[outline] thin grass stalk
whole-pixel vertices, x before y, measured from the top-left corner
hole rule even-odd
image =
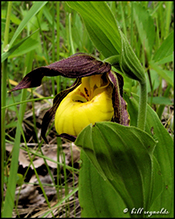
[[[156,37],[157,35],[156,40],[156,48],[159,48],[160,44],[159,31],[160,33],[159,24],[159,20],[157,14],[156,15]]]
[[[69,35],[70,43],[71,51],[71,55],[76,53],[75,52],[73,41],[72,34],[71,21],[71,13],[69,13]]]
[[[56,7],[57,13],[56,11],[57,15],[57,42],[56,40],[57,44],[57,59],[59,62],[60,46],[60,3],[58,0],[56,3]],[[62,90],[60,89],[61,83],[60,76],[58,76],[56,80],[57,80],[57,93],[58,93]]]
[[[120,7],[120,8],[122,19],[123,33],[124,31],[125,36],[127,36],[126,24],[125,19],[123,7],[123,3],[122,0],[120,3],[119,1]],[[125,5],[127,3],[125,2],[124,2]]]
[[[54,7],[55,2],[53,0],[52,5],[52,27],[51,25],[52,31],[52,62],[55,62],[55,31],[54,27],[55,21],[54,22],[55,16],[55,5]],[[55,97],[55,83],[56,77],[52,77],[51,79],[52,83],[52,92]]]
[[[45,41],[43,32],[41,28],[40,21],[38,17],[39,16],[36,16],[38,25],[42,39],[43,45],[43,52],[46,56],[46,58],[47,62],[49,62],[49,55],[48,57],[46,42]],[[48,63],[46,63],[48,64],[50,63]]]
[[[63,42],[67,45],[67,49],[66,47],[64,48],[68,51],[66,52],[68,57],[69,55],[70,57],[71,52],[70,54],[71,50],[70,52],[70,47],[69,32],[69,11],[67,11],[67,7],[69,7],[65,4],[67,3],[64,3],[64,9],[66,14],[65,17],[65,23],[66,35],[66,39],[64,39],[65,41]],[[66,89],[67,85],[67,82],[70,80],[64,77],[62,77],[62,82],[63,90]]]
[[[17,127],[16,132],[14,145],[12,153],[12,157],[10,169],[10,175],[8,181],[6,194],[4,206],[2,217],[12,217],[12,210],[13,212],[15,194],[17,173],[18,167],[19,148],[21,136],[22,119],[23,119],[22,115],[24,115],[25,107],[24,105],[21,105],[19,109],[19,115],[20,115],[17,122]],[[26,90],[23,90],[21,94],[21,100],[26,99]]]
[[[54,181],[54,179],[52,174],[49,168],[46,159],[43,157],[44,163],[45,163],[47,169],[49,174],[53,182],[54,185],[56,186]],[[39,144],[39,141],[37,136],[37,129],[36,129],[36,118],[34,124],[35,133],[36,133],[37,140]],[[41,147],[39,148],[41,153],[43,155],[43,152],[42,152]],[[35,111],[33,111],[33,115],[35,115]],[[34,117],[35,117],[35,116]],[[27,144],[26,145],[27,145]],[[26,146],[27,147],[27,146]]]
[[[12,158],[10,170],[10,174],[8,183],[7,187],[7,191],[10,193],[6,193],[6,198],[5,200],[4,211],[3,213],[5,218],[8,214],[9,216],[7,217],[11,217],[14,205],[15,194],[16,186],[16,182],[18,166],[19,148],[21,137],[22,121],[25,113],[26,103],[22,105],[20,105],[19,112],[19,114],[17,108],[16,109],[16,113],[18,120],[17,128],[16,132],[14,145],[12,153]],[[30,54],[27,54],[26,61],[26,70],[30,70],[32,65],[32,64],[30,61]],[[25,98],[26,99],[27,94],[27,90],[22,90],[21,96],[22,102]],[[15,101],[13,97],[13,93],[11,93],[13,101]]]
[[[153,89],[151,91],[150,95],[151,99],[150,97],[150,103],[149,103],[151,107],[155,107],[151,105],[153,104],[154,91],[155,81],[153,81],[153,85],[152,83]]]
[[[71,13],[69,13],[69,32],[70,46],[71,49],[70,54],[71,55],[76,53],[74,46],[73,38],[72,33],[72,29],[71,25],[72,21],[71,17]],[[68,86],[71,86],[72,81],[71,83],[70,79],[68,79],[67,82],[68,82]]]
[[[35,168],[33,163],[32,162],[33,169],[35,173],[37,179],[40,187],[41,189],[47,204],[49,208],[51,208],[50,203],[46,194],[43,186],[37,172]],[[55,217],[52,211],[51,213],[53,217]]]
[[[7,12],[6,21],[5,31],[4,38],[4,45],[3,49],[5,49],[6,45],[7,47],[9,36],[9,31],[10,21],[10,17],[12,6],[12,2],[9,1],[8,4]]]
[[[4,109],[12,107],[17,105],[26,103],[31,102],[33,102],[41,100],[49,99],[53,99],[55,97],[45,97],[41,98],[35,98],[24,100],[25,101],[16,102],[12,104],[1,107],[1,109]]]
[[[63,150],[62,153],[60,155],[60,160],[63,165],[62,168],[63,166],[63,170],[65,165],[64,160],[64,156],[63,158],[64,154],[63,156]],[[61,192],[60,190],[61,196],[60,198],[62,198],[63,192],[63,186],[61,184],[62,183],[61,180],[61,173],[60,175],[60,188]],[[62,216],[64,214],[63,209],[62,207],[61,211],[62,209]]]
[[[162,96],[162,91],[163,93],[162,86],[162,80],[163,80],[162,76],[159,76],[159,86],[157,90],[157,96]]]
[[[28,151],[28,157],[29,155],[30,162],[32,165],[36,175],[37,179],[39,178],[39,177],[36,170],[35,169],[34,164],[33,166],[33,161],[35,157],[37,154],[34,153],[34,157],[31,158],[30,153],[28,149],[27,144],[25,138],[25,136],[21,125],[21,132],[25,142],[26,148],[27,153]],[[42,185],[39,179],[38,182],[39,180],[39,184],[43,192],[44,198],[45,196],[46,201],[48,204],[49,206],[49,203],[47,199],[47,197],[45,193],[44,188],[42,188]],[[39,148],[38,149],[38,150],[42,148],[41,147],[42,143],[41,143]],[[16,109],[17,113],[18,117],[19,117],[18,111]],[[30,165],[30,163],[28,168],[29,170]],[[43,155],[43,159],[46,159],[44,157]],[[54,216],[53,214],[52,216]]]
[[[16,214],[18,214],[17,208],[16,206],[18,206],[18,201],[21,189],[22,189],[22,186],[24,182],[26,176],[31,164],[35,158],[36,155],[34,155],[32,159],[31,158],[30,163],[23,177],[23,181],[20,189],[15,201],[16,205],[15,208],[16,210]],[[26,145],[27,150],[26,150],[28,153],[30,159],[30,152],[29,154],[28,149],[24,133],[21,125],[21,130],[20,130],[23,137],[24,141],[26,144]],[[16,104],[15,106],[15,110],[17,117],[18,119],[19,117],[18,110]],[[15,102],[14,96],[13,93],[11,93],[13,101]],[[11,90],[11,85],[9,82],[9,86]],[[14,140],[15,142],[15,139]],[[13,142],[12,143],[13,145]]]
[[[55,22],[55,3],[53,0],[52,5],[52,62],[55,62],[55,30],[54,26]]]
[[[71,143],[71,160],[72,168],[74,165],[73,154],[72,145]],[[74,170],[72,171],[73,183],[73,191],[75,187],[74,188],[75,183],[74,176]],[[76,218],[76,205],[74,201],[74,207],[73,206],[74,210],[74,215]],[[75,201],[75,193],[74,195],[74,199]]]
[[[43,157],[44,162],[46,166],[48,172],[52,180],[53,184],[55,187],[56,189],[56,186],[54,178],[52,173],[49,167],[45,158]],[[44,155],[42,151],[40,146],[40,151],[41,155],[45,156]]]
[[[56,3],[56,7],[57,21],[56,19],[57,23],[57,37],[56,41],[57,49],[57,60],[61,59],[60,58],[60,3],[58,0]],[[57,167],[57,188],[56,186],[57,192],[57,197],[58,201],[60,199],[59,190],[59,186],[61,183],[61,176],[60,172],[61,168],[60,169],[60,165],[58,162]],[[60,154],[61,138],[59,137],[57,137],[57,161],[59,161]],[[59,76],[56,77],[57,87],[57,92],[58,94],[61,90],[61,77]]]
[[[64,164],[63,162],[59,163],[61,162],[56,162],[56,161],[51,159],[51,158],[44,156],[46,155],[41,155],[41,153],[36,152],[39,151],[39,150],[35,151],[30,151],[30,153],[34,155],[45,159],[50,161],[54,163],[58,163],[59,165],[63,167],[65,165],[66,169],[72,171],[77,171],[77,169],[69,166]],[[41,147],[41,145],[42,145],[44,141],[43,140],[39,143],[39,147]],[[29,151],[24,148],[21,149],[27,152],[27,151]],[[27,145],[27,142],[24,143]],[[23,131],[22,134],[23,136]]]
[[[4,170],[5,152],[5,109],[1,109],[1,207],[2,209],[3,201],[3,196],[4,190],[3,192],[4,184]],[[6,92],[7,76],[8,72],[7,71],[7,58],[2,64],[2,76],[1,93],[1,105],[2,107],[6,106]],[[5,48],[8,44],[9,33],[10,17],[12,6],[12,2],[8,2],[7,14],[6,19],[5,31],[4,38],[4,42],[3,49],[5,49]]]
[[[165,106],[166,105],[160,105],[157,110],[157,113],[160,119],[161,119]],[[169,95],[169,91],[170,92],[172,86],[171,85],[167,85],[169,86],[167,87],[163,96],[166,97],[170,96]]]
[[[27,72],[30,72],[32,69],[32,63],[34,55],[34,51],[31,51],[31,52],[27,54],[26,59]],[[35,133],[36,139],[39,144],[39,142],[37,133],[36,123],[35,108],[34,101],[32,101],[32,107],[33,117],[33,121]],[[31,90],[31,96],[33,100],[33,87]]]
[[[14,142],[15,139],[7,133],[4,134],[13,141],[13,142],[10,141],[6,139],[5,138],[5,142],[12,143]]]
[[[10,169],[10,174],[8,180],[6,193],[4,207],[2,214],[2,217],[7,217],[11,218],[14,206],[15,194],[16,186],[16,182],[18,166],[19,149],[18,145],[20,144],[20,133],[21,135],[20,128],[20,121],[18,121],[16,132],[14,145],[12,153],[12,157]]]
[[[133,14],[133,5],[132,1],[130,2],[131,6],[131,24],[130,29],[131,33],[130,34],[130,42],[132,49],[133,47],[133,32],[134,34],[133,27],[133,21],[134,23]]]
[[[27,14],[24,18],[20,23],[13,36],[12,37],[12,38],[9,44],[11,45],[9,45],[10,49],[11,47],[19,35],[25,27],[32,17],[36,15],[38,11],[42,9],[41,8],[48,2],[46,1],[44,2],[33,2],[33,4],[31,8],[29,9]]]
[[[152,17],[155,16],[156,13],[156,17],[158,13],[157,12],[157,11],[159,8],[163,3],[163,1],[160,2],[154,2],[153,5],[153,10],[150,14]],[[154,6],[155,6],[155,7],[154,8]]]
[[[67,7],[66,3],[64,3],[65,12],[66,14],[65,18],[66,32],[66,38],[67,48],[69,52],[69,56],[70,54],[70,47],[69,32],[69,14],[67,10],[66,11]]]
[[[60,199],[59,190],[59,185],[61,185],[61,177],[60,170],[61,170],[59,162],[60,153],[61,139],[60,137],[57,137],[57,162],[58,160],[57,167],[57,188],[56,186],[57,190],[57,199],[59,200]]]
[[[25,143],[26,149],[28,153],[29,158],[34,171],[40,187],[41,189],[47,204],[48,204],[49,208],[51,208],[50,204],[44,189],[39,177],[38,173],[37,172],[33,163],[33,161],[35,157],[35,155],[32,159],[31,157],[28,149],[27,144],[24,133],[22,127],[22,125],[20,126],[19,127],[20,130],[19,130],[23,137]],[[18,116],[22,114],[19,113],[18,115],[18,111],[16,111],[18,119],[19,120],[20,120],[20,116]],[[41,145],[43,144],[40,144],[40,148],[39,146],[38,150],[41,149]],[[52,215],[54,218],[53,212]],[[18,146],[20,144],[19,142]],[[16,184],[15,185],[16,187]]]
[[[65,189],[65,197],[69,192],[67,179],[66,166],[65,167],[66,162],[65,153],[63,153],[63,160],[64,164],[63,169],[64,175],[64,179],[65,187],[64,185]],[[70,206],[68,205],[70,204],[66,205],[66,219],[68,217],[67,212],[71,211],[70,210]],[[68,203],[68,201],[65,202]]]
[[[16,107],[16,113],[18,120],[19,121],[20,121],[19,125],[20,131],[19,129],[20,135],[20,137],[19,142],[21,139],[21,134],[23,131],[22,126],[22,122],[25,112],[25,108],[26,110],[27,103],[23,104],[22,106],[20,105],[21,112],[18,115],[18,111]],[[24,75],[25,75],[27,70],[27,72],[30,71],[32,68],[33,51],[29,53],[28,53],[26,57],[25,63],[26,69],[25,67]],[[27,99],[27,90],[23,90],[25,91],[22,91],[22,100]],[[19,148],[18,150],[18,158],[19,156]],[[14,98],[13,99],[13,101],[15,101]],[[11,95],[13,96],[13,94]],[[25,137],[24,138],[25,140]],[[18,160],[17,161],[18,163]]]
[[[45,61],[47,66],[48,65],[50,64],[50,61],[47,47],[46,42],[44,38],[44,34],[41,28],[40,21],[38,17],[39,16],[35,16],[37,17],[37,20],[40,32],[42,38],[43,46],[43,53],[44,53],[46,57]],[[52,89],[51,91],[50,86],[47,86],[47,87],[50,92],[51,93],[52,93]],[[45,58],[44,56],[43,58]]]
[[[37,136],[38,131],[37,133],[36,122],[35,109],[35,105],[33,100],[31,103],[32,103],[32,107],[33,119],[34,129],[37,142],[38,143],[39,143],[38,134]],[[31,89],[31,96],[33,99],[33,89]]]
[[[164,38],[164,34],[165,30],[164,31],[165,27],[165,23],[163,13],[164,2],[161,6],[160,8],[159,6],[158,15],[159,20],[161,35],[161,42],[162,42]]]
[[[33,160],[30,155],[29,151],[28,151],[28,155],[30,160],[32,161],[31,164],[35,173],[37,179],[40,187],[42,191],[44,197],[49,208],[51,208],[50,203],[46,194],[43,186],[40,179],[36,169],[33,163]],[[54,218],[54,215],[51,211],[51,213]],[[28,150],[27,143],[26,146],[27,150]]]
[[[60,201],[53,207],[47,212],[42,216],[42,218],[46,218],[50,213],[52,211],[56,208],[57,208],[65,201],[78,191],[78,187],[76,188],[71,192],[68,194]]]
[[[164,39],[168,36],[170,27],[171,18],[171,14],[173,1],[167,1],[165,2],[166,10],[166,15],[165,28],[165,32]]]
[[[3,109],[1,109],[1,210],[2,208],[3,203],[4,185],[4,162],[6,157],[5,152],[5,108]],[[1,106],[4,107],[5,107],[6,103],[6,91],[7,67],[7,60],[5,60],[2,64],[2,76],[1,93]]]
[[[51,79],[52,85],[52,93],[54,97],[55,95],[55,88],[54,90],[55,84],[55,78],[52,77]]]
[[[139,107],[138,116],[137,127],[141,129],[141,130],[145,130],[146,119],[147,107],[147,86],[146,82],[144,83],[140,83],[140,94]]]

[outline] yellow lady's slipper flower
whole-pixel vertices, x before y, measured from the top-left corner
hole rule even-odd
[[[81,132],[83,128],[84,128],[91,123],[93,124],[100,121],[111,121],[114,114],[114,110],[112,102],[112,96],[113,88],[111,83],[110,83],[109,79],[103,80],[101,75],[94,75],[82,78],[82,83],[65,97],[60,104],[56,111],[55,118],[55,127],[58,134],[65,133],[76,136]]]
[[[55,114],[55,128],[59,135],[74,141],[76,137],[82,130],[84,128],[91,123],[93,124],[100,121],[110,121],[119,123],[127,126],[129,122],[129,117],[126,108],[126,103],[122,97],[123,91],[123,80],[122,76],[112,71],[109,63],[100,61],[89,55],[80,53],[70,56],[70,57],[43,67],[35,69],[26,75],[18,85],[10,91],[39,86],[43,77],[46,76],[55,76],[59,75],[71,78],[77,78],[72,86],[56,95],[54,99],[52,108],[45,113],[42,123],[42,129],[41,134],[44,140],[47,142],[45,135],[48,126]]]

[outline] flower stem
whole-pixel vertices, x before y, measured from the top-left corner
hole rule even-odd
[[[139,108],[138,114],[137,127],[141,129],[141,130],[145,130],[146,119],[147,105],[147,88],[146,81],[142,83],[140,81],[140,93]]]

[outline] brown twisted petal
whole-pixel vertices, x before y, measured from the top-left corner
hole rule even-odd
[[[123,80],[122,76],[116,73],[117,72],[110,71],[108,75],[108,76],[110,80],[114,86],[112,97],[113,102],[114,114],[112,121],[123,125],[129,125],[129,115],[126,108],[127,108],[127,105],[124,99],[122,98],[123,94]]]
[[[127,110],[127,105],[124,99],[121,97],[121,110],[122,114],[121,119],[121,124],[126,125],[124,126],[128,126],[130,122],[130,117]]]
[[[96,59],[96,58],[87,54],[80,53],[72,55],[68,58],[59,61],[46,66],[35,69],[26,75],[18,85],[11,90],[12,91],[13,91],[26,88],[36,87],[41,85],[41,81],[44,76],[57,76],[59,75],[70,78],[79,78],[88,76],[96,74],[102,74],[110,71],[111,67],[110,63],[105,63]]]

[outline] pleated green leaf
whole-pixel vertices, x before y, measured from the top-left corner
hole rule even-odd
[[[122,72],[130,78],[137,80],[142,83],[145,83],[145,75],[144,70],[139,60],[135,54],[127,39],[125,35],[120,31],[121,37],[121,44],[120,67],[122,70]]]
[[[173,167],[173,142],[172,138],[162,124],[158,116],[154,110],[148,105],[147,106],[147,114],[146,129],[145,127],[146,132],[153,136],[153,138],[158,142],[154,151],[154,155],[160,167],[160,172],[158,173],[162,175],[163,183],[163,188],[162,192],[156,199],[150,209],[153,211],[159,211],[163,208],[167,210],[169,214],[161,214],[155,215],[153,216],[158,218],[163,217],[169,217],[167,218],[173,217],[174,213],[174,206],[173,202],[174,196],[174,185],[173,178],[174,180]],[[139,97],[133,93],[131,98],[128,95],[124,94],[124,99],[127,101],[129,114],[131,119],[130,123],[134,126],[137,122],[138,106]],[[160,185],[160,182],[156,182],[158,183],[154,184],[155,189],[152,190],[155,192]]]
[[[88,1],[84,2],[67,2],[68,5],[79,13],[83,19],[84,22],[90,37],[95,46],[112,65],[120,72],[124,73],[129,77],[133,79],[137,80],[144,84],[145,80],[145,77],[143,68],[140,62],[136,56],[127,39],[124,35],[119,28],[115,19],[106,2],[93,2]]]
[[[84,22],[90,37],[95,46],[103,55],[106,58],[110,56],[119,54],[121,45],[120,36],[118,26],[114,17],[111,11],[106,2],[102,1],[99,2],[95,1],[96,2],[90,1],[84,1],[78,2],[80,1],[73,2],[75,1],[73,1],[67,2],[68,5],[79,13],[83,19]]]
[[[158,164],[152,156],[156,143],[151,136],[135,127],[128,127],[120,125],[116,123],[106,122],[99,122],[93,126],[91,125],[87,126],[79,135],[75,143],[78,146],[82,147],[88,157],[99,173],[112,187],[122,198],[126,206],[130,209],[142,206],[148,209],[151,204],[161,191],[161,185],[154,194],[152,190],[154,182],[161,182],[161,175],[160,175],[152,169],[158,170],[159,168]],[[99,206],[93,206],[98,209],[99,209]]]
[[[113,217],[118,218],[125,217],[129,217],[128,213],[124,214],[123,210],[127,207],[126,206],[123,201],[119,194],[111,187],[108,181],[103,179],[87,156],[83,150],[81,150],[81,158],[83,161],[83,165],[81,169],[80,168],[79,181],[79,199],[81,206],[82,210],[81,213],[81,217],[94,218],[111,218]]]

